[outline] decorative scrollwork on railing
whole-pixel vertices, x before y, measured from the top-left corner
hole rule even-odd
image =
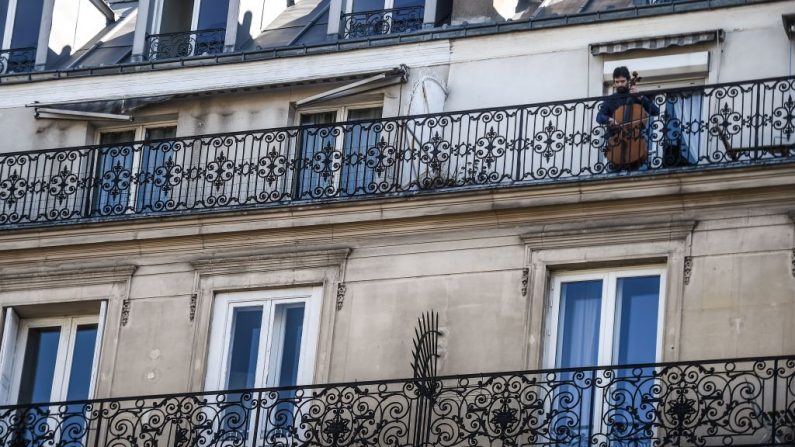
[[[538,445],[543,446],[795,446],[795,356],[582,368],[437,377],[438,389],[432,398],[422,397],[414,379],[150,396],[0,407],[0,445],[47,445],[76,447],[193,446],[299,446],[304,447],[393,446],[397,447]]]
[[[148,60],[158,60],[178,58],[186,58],[194,56],[213,55],[222,53],[224,49],[225,35],[225,28],[199,30],[148,35],[146,39],[147,51],[146,53]]]
[[[408,195],[432,191],[522,186],[545,182],[579,181],[630,172],[637,176],[659,172],[694,171],[705,168],[795,161],[795,77],[781,78],[653,92],[648,95],[657,110],[643,129],[628,136],[646,141],[645,163],[617,166],[604,155],[614,137],[609,128],[596,121],[605,97],[478,110],[230,133],[108,145],[0,154],[0,227],[42,223],[127,218],[131,215],[164,214],[198,210],[230,211],[238,207],[271,207],[329,200]]]
[[[33,71],[35,66],[36,48],[19,48],[15,49],[0,50],[0,74],[9,73],[25,73]]]
[[[342,39],[361,38],[389,34],[396,34],[416,31],[422,29],[424,20],[424,6],[413,6],[408,7],[341,14],[342,30],[341,35]]]

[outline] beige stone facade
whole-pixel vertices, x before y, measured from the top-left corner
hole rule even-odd
[[[575,272],[603,272],[646,267],[663,270],[660,362],[793,355],[795,351],[795,172],[790,139],[787,155],[776,162],[610,175],[489,188],[332,200],[277,206],[126,216],[0,228],[0,308],[13,309],[21,319],[103,314],[93,398],[206,391],[208,371],[223,367],[210,361],[214,304],[223,293],[315,288],[321,293],[312,384],[411,378],[411,350],[417,317],[428,310],[438,311],[443,334],[439,375],[540,369],[549,366],[551,288],[557,275]],[[414,41],[389,46],[226,64],[0,84],[0,149],[3,153],[98,144],[100,132],[156,124],[175,125],[177,137],[298,125],[302,113],[377,103],[385,117],[558,101],[602,95],[609,91],[603,67],[612,62],[705,53],[709,65],[691,77],[665,74],[651,80],[662,89],[792,76],[793,42],[782,27],[782,17],[795,13],[795,1],[766,1],[745,5],[536,29]],[[134,113],[134,123],[92,119],[64,120],[33,117],[33,103],[73,103],[143,97],[162,98]],[[721,32],[715,40],[692,45],[594,55],[589,45],[613,40],[703,32]],[[407,81],[301,109],[296,102],[401,65],[408,65]],[[438,85],[442,101],[416,106],[429,83]]]

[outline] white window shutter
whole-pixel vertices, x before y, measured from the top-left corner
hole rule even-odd
[[[0,404],[12,404],[10,393],[16,347],[19,322],[19,318],[13,308],[6,308],[5,321],[2,340],[0,347]]]
[[[95,398],[96,384],[98,377],[98,371],[100,363],[101,347],[102,347],[103,337],[107,313],[107,301],[103,300],[100,304],[100,310],[96,337],[91,379],[88,398],[91,399]]]

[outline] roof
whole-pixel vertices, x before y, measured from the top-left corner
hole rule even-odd
[[[312,53],[332,52],[437,39],[447,39],[607,21],[711,9],[717,6],[739,6],[784,0],[688,0],[660,2],[652,5],[634,6],[635,0],[542,0],[518,0],[514,19],[476,24],[446,25],[400,35],[389,35],[339,41],[327,34],[330,0],[303,0],[287,8],[267,27],[255,36],[240,40],[234,53],[191,57],[191,66],[210,64],[235,63],[253,59],[299,56],[311,49]],[[138,5],[138,1],[108,0],[110,6],[119,18],[104,29],[85,46],[42,72],[0,75],[0,84],[54,79],[67,77],[147,71],[162,68],[174,68],[173,60],[135,63],[130,60]],[[98,69],[98,67],[114,67],[114,69]]]

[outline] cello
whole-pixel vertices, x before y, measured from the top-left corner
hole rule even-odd
[[[634,102],[635,95],[627,93],[625,97],[625,103],[617,108],[613,114],[614,124],[609,127],[611,134],[608,140],[605,155],[615,168],[635,168],[644,163],[648,157],[648,148],[646,139],[643,137],[645,128],[648,124],[649,115],[641,103]],[[629,89],[642,79],[635,70],[629,82]]]

